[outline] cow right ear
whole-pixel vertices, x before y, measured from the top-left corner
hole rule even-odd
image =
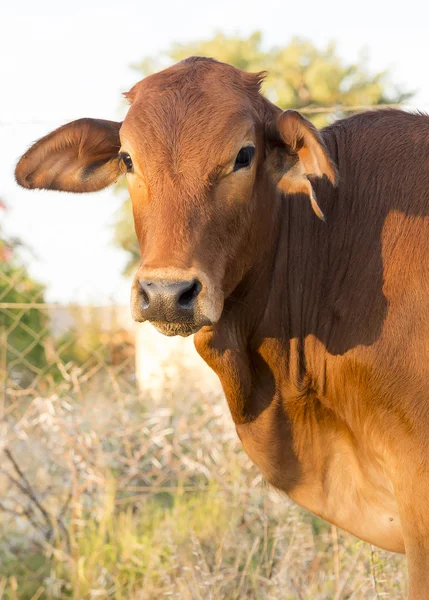
[[[324,216],[318,204],[308,176],[322,177],[326,176],[334,186],[337,181],[337,172],[318,130],[307,120],[294,110],[288,110],[279,114],[275,121],[268,126],[267,139],[269,145],[268,164],[270,172],[276,182],[278,189],[287,194],[304,194],[310,199],[311,205],[316,215],[324,221]]]
[[[91,192],[103,189],[116,181],[120,176],[126,172],[126,167],[119,159],[120,142],[119,131],[122,123],[104,120],[84,118],[65,125],[55,130],[35,143],[22,157],[16,166],[15,175],[18,184],[29,189],[48,189],[73,192]]]

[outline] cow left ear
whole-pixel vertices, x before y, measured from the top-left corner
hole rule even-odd
[[[319,132],[311,123],[294,110],[288,110],[283,112],[277,117],[276,122],[268,128],[267,137],[270,148],[268,156],[269,169],[277,184],[278,189],[287,194],[304,194],[308,196],[315,214],[321,219],[326,220],[318,204],[310,181],[308,176],[321,177],[326,176],[334,186],[337,181],[337,172]]]
[[[120,122],[109,121],[98,119],[85,118],[66,124],[37,141],[20,159],[15,170],[15,176],[18,184],[29,189],[47,189],[80,193],[91,192],[100,190],[115,182],[121,175],[125,173],[126,169],[119,159],[118,153],[120,149]]]

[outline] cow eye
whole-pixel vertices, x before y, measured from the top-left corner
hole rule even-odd
[[[246,146],[241,148],[236,158],[233,170],[234,172],[240,169],[244,168],[249,167],[252,161],[253,157],[255,153],[255,146]]]
[[[119,153],[119,161],[123,163],[125,166],[127,170],[127,172],[132,172],[133,170],[133,165],[132,160],[129,154],[124,152],[120,152],[122,153]]]

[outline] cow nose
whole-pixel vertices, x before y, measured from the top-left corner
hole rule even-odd
[[[171,322],[188,320],[193,318],[194,309],[196,300],[202,288],[200,281],[196,279],[184,281],[140,280],[140,284],[142,296],[141,308],[146,319],[156,321],[166,321]]]

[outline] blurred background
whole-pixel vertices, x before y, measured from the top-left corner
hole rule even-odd
[[[0,357],[0,599],[75,598],[155,599],[166,596],[183,599],[213,598],[318,599],[405,598],[406,580],[405,559],[375,549],[308,514],[268,487],[242,452],[217,379],[195,354],[191,339],[166,339],[149,327],[132,324],[128,304],[131,277],[139,259],[126,189],[122,184],[95,194],[76,195],[18,189],[13,176],[15,162],[35,140],[68,121],[83,117],[120,120],[128,109],[121,95],[142,77],[193,54],[211,56],[249,71],[268,70],[263,92],[282,108],[297,108],[319,127],[347,115],[376,106],[401,106],[407,110],[429,111],[429,86],[424,60],[429,55],[428,6],[412,0],[406,4],[321,2],[292,3],[274,1],[161,2],[76,0],[71,3],[25,0],[0,8]]]

